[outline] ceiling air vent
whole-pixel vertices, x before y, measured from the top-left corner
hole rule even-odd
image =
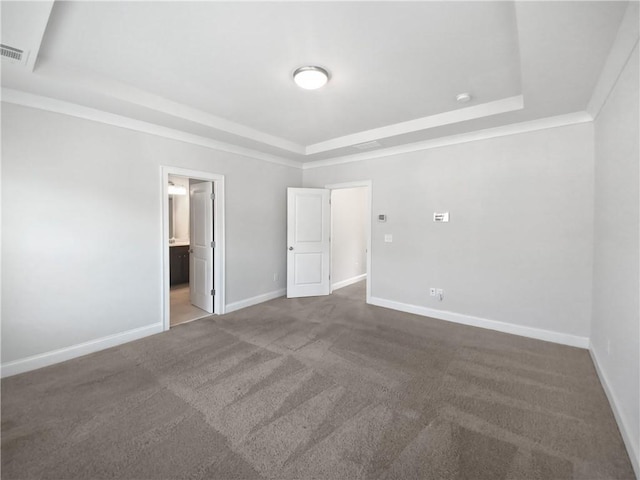
[[[379,147],[382,145],[379,142],[374,140],[356,145],[353,147],[360,150],[364,150]]]
[[[21,63],[21,64],[25,62],[27,56],[23,50],[2,44],[0,44],[0,56],[14,63]]]

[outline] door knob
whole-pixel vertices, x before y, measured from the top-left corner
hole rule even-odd
[[[289,248],[290,252],[291,251],[294,249],[291,245]]]

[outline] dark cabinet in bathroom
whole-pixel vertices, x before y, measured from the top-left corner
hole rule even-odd
[[[190,282],[189,281],[189,245],[183,245],[179,246],[170,246],[170,285],[176,285]]]

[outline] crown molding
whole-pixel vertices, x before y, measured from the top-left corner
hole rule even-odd
[[[233,122],[181,103],[170,100],[124,83],[103,77],[92,72],[63,65],[58,65],[45,58],[38,61],[38,75],[63,85],[70,85],[80,92],[109,92],[108,97],[156,112],[191,122],[277,148],[294,154],[306,156],[351,146],[369,141],[382,139],[428,129],[522,109],[524,105],[523,96],[519,95],[441,113],[334,138],[310,145],[304,145]]]
[[[590,122],[594,119],[585,111],[573,113],[539,119],[456,135],[420,142],[392,147],[384,149],[339,157],[330,159],[304,163],[302,169],[318,168],[362,161],[430,149],[505,136],[570,125]]]
[[[13,89],[2,88],[2,102],[38,109],[85,119],[123,128],[218,150],[293,168],[301,168],[301,163],[293,160],[286,159],[247,148],[241,147],[174,129],[118,115],[60,100],[33,94]]]
[[[106,78],[89,71],[54,64],[45,58],[38,62],[38,75],[65,85],[72,85],[80,91],[95,92],[107,92],[110,97],[147,109],[245,138],[264,144],[301,155],[305,153],[305,146],[205,112],[182,103],[176,102],[121,82]]]
[[[320,153],[340,148],[347,147],[371,141],[433,128],[441,126],[519,110],[524,107],[523,95],[519,95],[495,101],[449,111],[409,121],[394,124],[332,139],[307,146],[305,150],[306,155]]]
[[[305,163],[214,140],[182,131],[83,106],[69,102],[33,94],[13,89],[2,88],[2,102],[53,112],[93,121],[196,145],[219,151],[227,152],[292,168],[311,169],[362,161],[452,145],[558,127],[581,123],[591,122],[593,118],[588,112],[584,111],[513,124],[462,134],[445,137],[378,150]]]
[[[588,105],[587,110],[595,120],[604,106],[611,92],[615,87],[620,76],[626,66],[637,46],[640,35],[640,24],[639,20],[640,12],[640,4],[636,1],[630,1],[628,5],[619,28],[615,39]]]

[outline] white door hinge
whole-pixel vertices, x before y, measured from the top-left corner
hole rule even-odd
[[[215,194],[213,193],[210,194],[210,199],[213,200],[215,199]]]
[[[215,296],[215,290],[212,289],[211,291],[211,295],[214,296]]]
[[[212,241],[210,246],[212,247],[210,248],[215,248],[215,241]]]

